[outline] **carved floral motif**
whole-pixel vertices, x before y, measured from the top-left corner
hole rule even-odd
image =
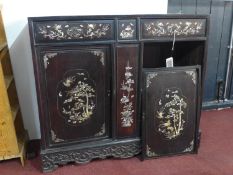
[[[151,73],[149,74],[148,75],[146,81],[146,86],[148,89],[151,83],[151,79],[155,78],[158,74],[156,73]]]
[[[51,40],[78,39],[96,39],[101,38],[107,35],[111,32],[111,24],[107,23],[82,23],[66,24],[62,24],[56,23],[58,24],[38,24],[38,32],[43,38]]]
[[[135,83],[133,79],[132,80],[133,75],[132,71],[131,73],[132,67],[129,66],[129,62],[128,62],[126,67],[125,68],[125,81],[124,79],[121,85],[121,90],[123,91],[123,95],[120,101],[120,102],[123,106],[123,110],[121,113],[121,126],[124,127],[130,127],[134,121],[133,120],[133,113],[134,113],[132,100],[134,97],[135,96],[130,93],[134,91],[134,90],[132,86]]]
[[[149,157],[153,157],[158,156],[155,152],[151,151],[151,147],[150,149],[149,145],[146,145],[146,155]]]
[[[156,101],[156,106],[157,104],[159,110],[155,111],[155,118],[159,120],[158,130],[165,138],[170,140],[176,138],[181,135],[184,128],[187,106],[186,97],[182,96],[182,91],[178,88],[173,87],[175,88],[169,88],[165,90],[162,94],[161,98]]]
[[[196,35],[200,35],[204,33],[205,22],[202,20],[199,21],[195,20],[179,20],[179,21],[169,19],[171,20],[157,20],[145,22],[143,25],[143,28],[145,31],[144,35],[147,36],[154,36],[152,37],[159,36],[173,36],[175,32],[176,37],[177,36],[181,36]]]
[[[99,132],[94,135],[96,136],[102,136],[106,133],[105,126],[105,122],[100,129],[100,131]]]
[[[190,76],[194,84],[195,85],[197,81],[196,72],[194,71],[185,71],[187,75],[188,74]]]
[[[49,64],[49,59],[53,58],[59,54],[56,53],[45,53],[43,57],[44,63],[44,68],[47,69],[47,67]]]
[[[95,83],[90,78],[88,73],[84,70],[77,70],[68,72],[64,75],[64,79],[59,83],[58,88],[58,108],[61,114],[66,118],[67,122],[74,125],[82,123],[90,118],[93,114],[96,104],[96,98]]]
[[[190,143],[190,144],[187,148],[182,151],[184,152],[189,152],[193,151],[194,147],[194,141],[193,139]]]
[[[96,51],[92,51],[92,55],[93,54],[98,57],[99,57],[100,61],[104,67],[105,63],[104,54],[104,52],[100,50],[94,50]]]
[[[56,143],[61,142],[65,141],[64,140],[57,137],[57,136],[53,130],[51,130],[51,137],[52,141]]]

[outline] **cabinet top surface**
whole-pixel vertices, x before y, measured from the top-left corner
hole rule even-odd
[[[85,20],[92,19],[94,20],[99,19],[113,19],[117,18],[121,19],[134,18],[180,18],[178,19],[193,18],[197,19],[200,18],[209,18],[209,15],[197,15],[179,14],[134,14],[130,15],[94,15],[76,16],[44,16],[32,17],[28,17],[28,19],[33,21],[56,20],[74,20],[81,19]]]

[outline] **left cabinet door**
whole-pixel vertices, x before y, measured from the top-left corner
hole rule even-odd
[[[110,94],[110,84],[109,47],[105,46],[97,47],[88,47],[80,46],[78,47],[38,47],[36,50],[35,64],[37,69],[36,70],[37,89],[40,112],[41,127],[43,143],[44,148],[79,142],[84,142],[106,138],[110,137],[109,125],[110,113],[110,106],[109,102]]]

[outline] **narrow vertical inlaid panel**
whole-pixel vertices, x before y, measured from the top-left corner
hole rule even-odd
[[[137,102],[137,73],[139,50],[139,46],[134,44],[130,45],[119,45],[117,48],[117,56],[116,60],[117,72],[116,70],[117,76],[117,98],[116,96],[117,102],[117,136],[119,137],[123,137],[132,136],[136,134],[137,126],[136,122],[137,118],[136,116],[137,110],[137,106],[136,108]]]

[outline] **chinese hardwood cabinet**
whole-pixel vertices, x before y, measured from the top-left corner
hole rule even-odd
[[[85,163],[97,158],[105,158],[111,156],[118,158],[127,158],[139,154],[141,150],[141,113],[142,72],[144,68],[155,68],[164,67],[165,60],[172,55],[174,59],[174,66],[185,66],[200,65],[204,73],[205,66],[208,16],[158,15],[129,15],[127,16],[85,16],[29,17],[29,25],[36,83],[41,129],[41,155],[43,172],[53,171],[60,164],[65,164],[69,162]],[[171,51],[172,43],[175,43],[175,49]],[[172,42],[175,34],[176,41]]]

